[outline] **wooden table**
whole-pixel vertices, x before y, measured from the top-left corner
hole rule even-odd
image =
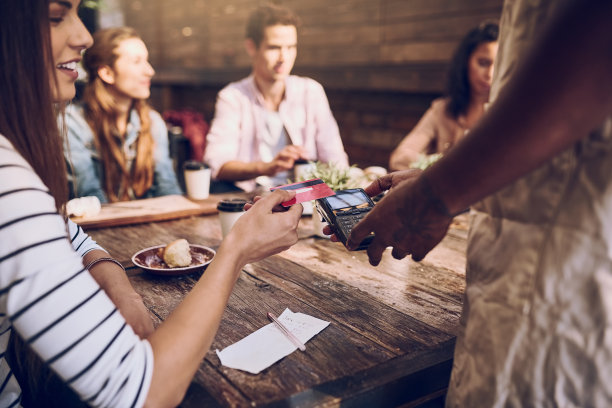
[[[245,267],[230,299],[214,342],[195,377],[182,406],[187,407],[249,407],[262,406],[277,407],[362,406],[367,407],[416,406],[423,402],[443,398],[448,383],[465,278],[464,272],[468,217],[464,215],[453,226],[444,241],[420,263],[405,259],[400,261],[393,259],[388,250],[378,268],[370,267],[365,252],[349,252],[339,244],[313,236],[311,216],[303,217],[299,228],[300,241],[288,251]],[[183,238],[191,242],[216,248],[220,244],[221,230],[215,214],[161,222],[93,230],[87,232],[127,267],[132,282],[157,322],[164,320],[194,284],[199,276],[161,277],[148,274],[133,265],[129,259],[137,250]],[[265,313],[271,311],[280,314],[286,307],[331,322],[329,326],[307,343],[306,352],[294,352],[257,375],[223,367],[215,353],[269,323]]]

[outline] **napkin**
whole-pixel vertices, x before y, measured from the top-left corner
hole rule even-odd
[[[272,322],[237,342],[220,351],[215,350],[223,366],[250,372],[248,373],[257,374],[281,359],[298,349]],[[301,313],[294,313],[287,308],[277,319],[283,324],[304,344],[329,325],[329,322]]]

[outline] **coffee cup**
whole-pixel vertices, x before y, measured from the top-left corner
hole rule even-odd
[[[208,198],[209,194],[210,186],[211,172],[207,165],[199,161],[189,160],[184,163],[184,176],[187,195],[190,198],[196,200],[202,200]]]
[[[242,199],[223,199],[218,203],[217,208],[219,216],[219,220],[221,225],[223,239],[227,236],[237,219],[245,213],[244,208],[245,203],[246,205],[246,200]]]
[[[293,173],[293,180],[294,182],[306,180],[311,178],[312,172],[314,171],[315,167],[314,163],[303,159],[299,159],[294,162]]]

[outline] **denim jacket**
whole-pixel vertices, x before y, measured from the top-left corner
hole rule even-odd
[[[85,196],[97,196],[101,202],[109,202],[102,185],[103,172],[100,158],[94,143],[94,134],[85,119],[83,106],[71,105],[66,108],[65,119],[68,132],[65,148],[65,156],[72,171],[69,175],[69,180],[71,184],[71,198]],[[146,198],[174,194],[182,194],[175,173],[172,160],[169,155],[168,136],[166,125],[159,114],[151,109],[151,132],[155,143],[154,162],[155,160],[154,179],[151,187],[142,198]],[[126,137],[125,147],[130,166],[136,154],[136,142],[138,138],[140,129],[140,121],[137,111],[131,110]]]

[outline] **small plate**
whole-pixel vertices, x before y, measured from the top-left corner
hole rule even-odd
[[[212,260],[216,253],[213,249],[200,245],[190,244],[190,250],[192,258],[191,265],[184,267],[171,268],[167,266],[161,257],[161,250],[167,245],[159,245],[143,249],[133,255],[131,259],[133,264],[153,274],[170,276],[187,274],[195,272],[207,266]]]

